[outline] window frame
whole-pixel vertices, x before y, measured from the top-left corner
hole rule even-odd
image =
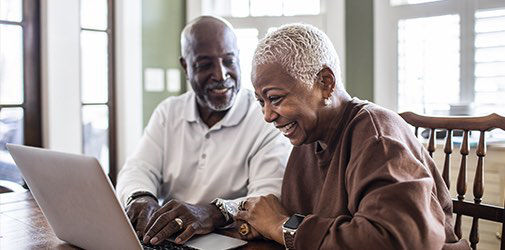
[[[473,103],[475,99],[475,48],[474,44],[475,40],[475,13],[480,10],[500,8],[505,8],[505,2],[498,0],[444,0],[426,3],[391,6],[389,1],[379,0],[374,0],[374,88],[374,92],[375,102],[388,108],[398,112],[398,21],[404,19],[417,18],[456,14],[460,16],[460,92],[459,103]]]
[[[304,23],[312,25],[320,29],[325,32],[327,32],[328,21],[328,17],[326,13],[327,5],[328,5],[327,0],[319,0],[320,4],[320,13],[312,15],[308,14],[300,15],[290,15],[268,16],[254,16],[250,15],[241,17],[239,16],[223,15],[221,16],[230,22],[235,29],[256,29],[258,32],[258,40],[265,37],[270,27],[278,27],[284,24],[293,23]],[[216,15],[218,11],[212,8],[213,0],[201,0],[202,8],[200,15]],[[245,87],[250,83],[250,77],[243,73],[247,73],[248,72],[242,72],[242,86]],[[189,4],[189,12],[191,12],[194,7],[192,4]],[[339,54],[340,59],[343,60],[343,52]],[[336,49],[340,52],[343,50],[337,48],[337,42],[335,42]],[[334,4],[340,4],[340,0],[333,3]],[[241,65],[241,69],[248,68]],[[191,17],[192,12],[187,15]],[[326,33],[330,36],[333,34]],[[240,64],[244,63],[242,60]],[[226,7],[224,4],[222,7]],[[343,70],[343,64],[342,66],[342,72]],[[244,78],[245,75],[248,78]]]
[[[107,106],[108,110],[108,139],[109,161],[109,173],[107,173],[113,185],[115,185],[118,173],[117,158],[117,134],[116,111],[116,92],[115,81],[116,83],[115,68],[116,65],[115,60],[115,0],[107,0],[108,15],[107,20],[107,28],[104,30],[98,30],[80,27],[80,31],[90,31],[105,32],[107,35],[107,52],[108,74],[108,81],[107,85],[108,91],[108,95],[107,102],[101,103],[87,103],[80,100],[81,124],[81,133],[83,133],[82,111],[84,106],[89,106],[100,105]],[[85,147],[84,142],[86,140],[82,140],[82,153]],[[81,81],[79,85],[83,85]]]
[[[24,99],[22,104],[0,104],[0,110],[4,108],[14,108],[19,107],[23,109],[23,140],[24,145],[38,147],[42,147],[42,121],[41,98],[41,63],[40,30],[41,25],[40,20],[40,1],[32,1],[22,0],[22,22],[17,22],[0,20],[0,24],[12,24],[21,26],[23,34],[23,91]]]

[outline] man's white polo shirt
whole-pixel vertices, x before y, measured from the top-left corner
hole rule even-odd
[[[193,204],[202,203],[210,203],[214,198],[235,199],[247,196],[254,196],[270,194],[280,195],[283,174],[291,149],[291,144],[273,125],[265,122],[260,107],[250,90],[242,89],[238,93],[234,104],[222,120],[210,128],[201,120],[197,108],[195,93],[190,91],[180,96],[166,98],[155,110],[134,153],[127,161],[118,176],[117,193],[123,205],[131,194],[137,191],[148,191],[165,200],[176,199]]]

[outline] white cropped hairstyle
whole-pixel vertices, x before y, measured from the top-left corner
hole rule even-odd
[[[274,31],[268,33],[264,38],[260,40],[253,57],[253,66],[279,62],[290,76],[310,86],[317,80],[317,75],[321,69],[325,66],[331,69],[336,77],[336,86],[341,86],[341,81],[340,66],[338,56],[334,47],[327,35],[320,30],[313,26],[305,24],[296,23],[284,25]]]

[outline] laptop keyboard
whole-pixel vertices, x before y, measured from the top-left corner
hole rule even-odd
[[[163,244],[157,245],[155,245],[145,244],[141,242],[142,245],[144,250],[199,250],[197,249],[192,247],[181,245],[176,244],[170,241],[167,240],[162,243]]]

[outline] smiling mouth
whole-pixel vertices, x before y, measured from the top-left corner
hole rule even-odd
[[[295,122],[291,122],[287,124],[282,126],[277,127],[282,133],[285,136],[289,136],[287,135],[291,135],[295,128],[297,123]]]
[[[209,92],[212,93],[221,95],[226,93],[233,88],[212,88],[214,89],[210,89]]]

